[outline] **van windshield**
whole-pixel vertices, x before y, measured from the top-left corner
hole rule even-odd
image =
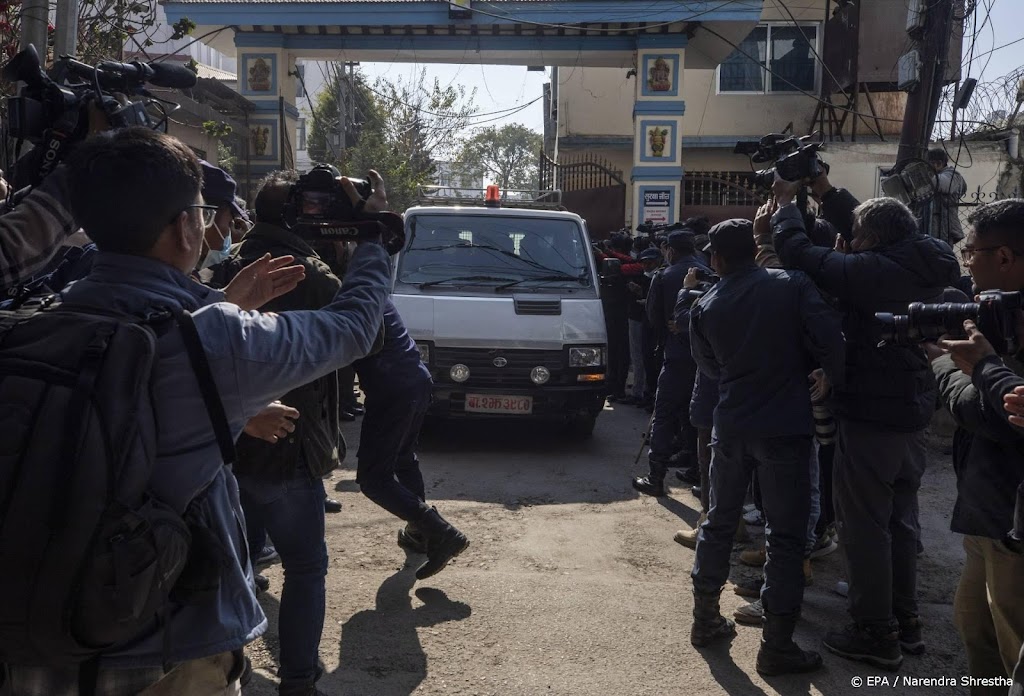
[[[400,283],[421,287],[487,287],[499,291],[506,289],[515,291],[572,290],[592,287],[588,261],[590,252],[579,225],[571,220],[523,217],[501,217],[486,215],[424,215],[416,215],[411,224],[409,245],[400,257],[397,278]]]

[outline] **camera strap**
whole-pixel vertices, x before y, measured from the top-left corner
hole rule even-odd
[[[53,172],[62,160],[69,140],[67,134],[55,129],[50,129],[44,132],[43,140],[45,146],[41,160],[32,180],[32,186],[39,185],[44,178]]]

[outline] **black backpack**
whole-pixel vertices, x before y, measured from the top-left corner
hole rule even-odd
[[[157,428],[150,379],[156,358],[156,340],[163,332],[180,327],[226,462],[234,458],[227,422],[191,317],[180,310],[135,319],[62,304],[53,296],[13,311],[0,311],[0,662],[12,664],[63,664],[90,661],[106,649],[154,630],[168,603],[168,596],[189,564],[193,537],[184,518],[149,492],[156,457]]]

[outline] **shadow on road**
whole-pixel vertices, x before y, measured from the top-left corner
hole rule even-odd
[[[449,599],[443,591],[427,587],[417,589],[415,594],[424,604],[414,608],[410,592],[416,582],[413,570],[423,559],[417,555],[400,570],[383,582],[377,591],[375,608],[356,613],[342,625],[338,670],[322,679],[318,686],[326,693],[354,693],[370,693],[382,696],[405,696],[414,692],[427,675],[428,663],[417,633],[417,629],[468,618],[473,613],[469,604]]]

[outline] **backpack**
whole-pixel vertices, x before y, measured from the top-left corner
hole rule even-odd
[[[158,335],[180,326],[227,464],[233,457],[227,422],[191,317],[186,312],[159,312],[140,318],[69,306],[52,296],[0,314],[0,663],[34,665],[94,662],[101,652],[157,629],[169,603],[168,597],[189,561],[193,537],[184,518],[148,490],[156,459],[157,426],[150,388]]]

